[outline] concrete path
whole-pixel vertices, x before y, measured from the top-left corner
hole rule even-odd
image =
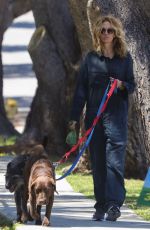
[[[53,206],[51,218],[51,230],[56,229],[66,230],[69,229],[79,229],[83,230],[88,228],[92,230],[100,228],[104,230],[115,228],[119,230],[136,228],[141,229],[146,229],[150,228],[150,222],[144,221],[136,215],[129,209],[125,206],[123,206],[122,210],[122,215],[117,222],[108,222],[92,221],[91,218],[94,211],[93,207],[94,203],[94,200],[87,199],[83,195],[79,193],[75,193],[65,179],[57,182],[56,187],[57,185],[57,190],[59,194],[55,194],[54,206]],[[1,212],[12,219],[15,219],[16,215],[16,211],[15,206],[13,194],[9,193],[5,188],[5,175],[7,163],[12,159],[9,157],[0,157],[0,212]],[[21,225],[17,227],[17,230],[30,230],[34,229],[36,230],[41,229],[41,230],[45,228],[41,226],[35,226],[33,221],[25,225]]]

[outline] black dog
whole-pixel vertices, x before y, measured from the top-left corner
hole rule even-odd
[[[22,155],[15,157],[12,161],[8,163],[5,178],[5,186],[12,194],[14,191],[14,196],[16,205],[17,217],[16,221],[19,222],[23,222],[27,221],[28,212],[27,211],[27,204],[24,203],[24,188],[25,184],[24,179],[24,168],[27,160],[29,156],[27,155]]]

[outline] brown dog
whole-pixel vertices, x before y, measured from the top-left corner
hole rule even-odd
[[[47,159],[40,159],[34,163],[31,169],[31,171],[29,179],[28,189],[29,193],[30,213],[33,219],[36,220],[36,224],[41,224],[45,226],[51,225],[50,224],[50,219],[51,211],[54,199],[54,191],[56,191],[56,185],[55,181],[54,168],[50,161]],[[46,205],[46,210],[45,215],[43,221],[41,219],[41,213],[40,215],[42,205]]]
[[[26,222],[27,220],[31,220],[30,216],[27,209],[28,195],[28,184],[30,173],[32,166],[37,160],[42,159],[48,159],[48,156],[45,151],[43,146],[39,144],[40,145],[30,146],[26,146],[24,149],[24,155],[20,155],[15,157],[12,161],[8,163],[5,178],[5,186],[7,190],[8,188],[10,192],[14,192],[14,196],[16,205],[17,216],[16,221],[22,222]]]

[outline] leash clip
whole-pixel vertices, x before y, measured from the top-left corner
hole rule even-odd
[[[53,168],[57,168],[59,166],[59,162],[52,162],[52,165],[55,167]]]

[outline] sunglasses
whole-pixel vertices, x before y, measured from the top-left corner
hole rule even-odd
[[[112,28],[107,28],[109,29],[103,28],[101,30],[101,34],[105,34],[107,32],[108,34],[112,34],[116,31]]]

